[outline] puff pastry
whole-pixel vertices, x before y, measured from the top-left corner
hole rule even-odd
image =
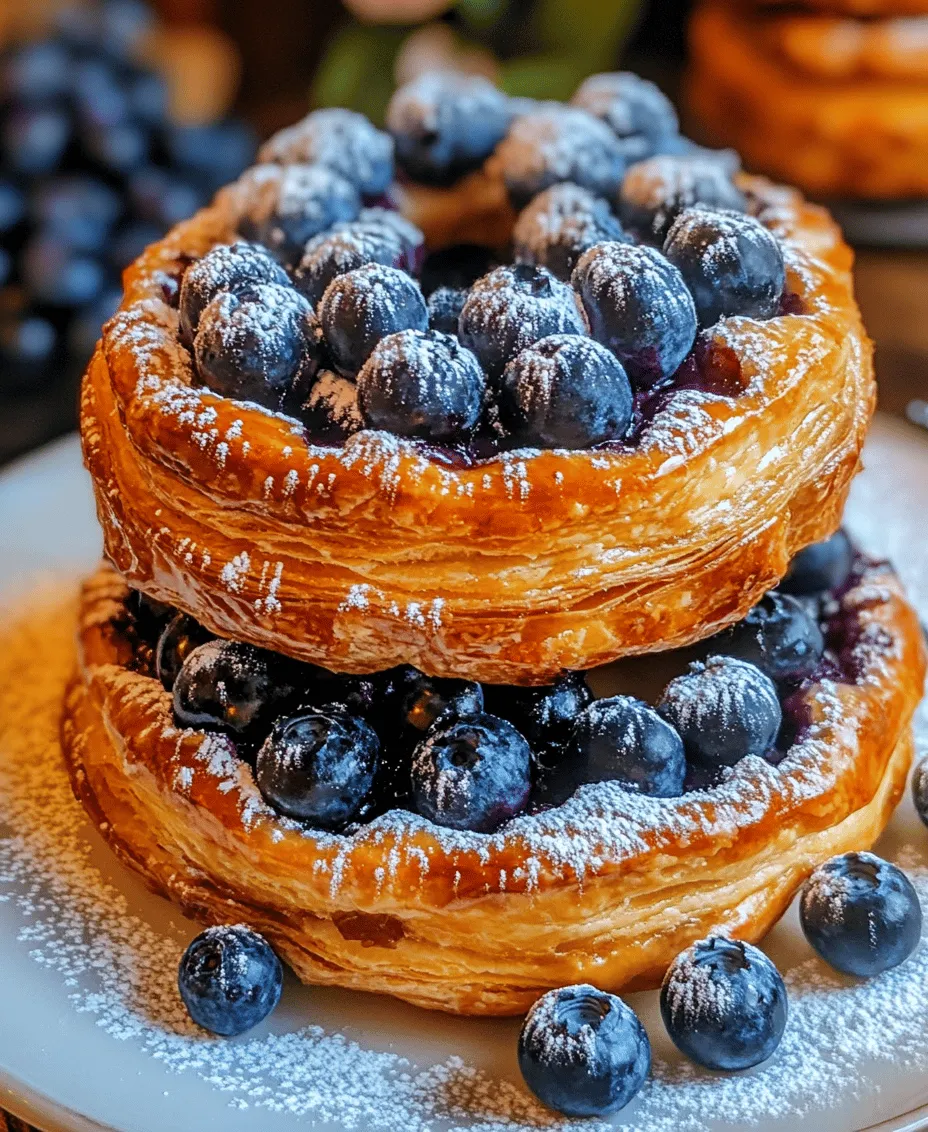
[[[235,185],[128,268],[123,308],[108,325],[83,383],[81,422],[85,461],[92,475],[107,555],[131,584],[194,615],[213,631],[340,670],[365,673],[408,661],[428,673],[503,683],[544,683],[560,672],[696,640],[739,618],[781,577],[793,552],[836,529],[875,401],[871,352],[852,293],[851,254],[826,212],[760,179],[744,179],[759,215],[784,241],[794,312],[763,323],[734,317],[714,329],[705,379],[725,391],[674,390],[635,444],[590,451],[516,451],[474,464],[380,432],[359,432],[341,448],[312,446],[296,421],[196,388],[189,354],[177,342],[177,313],[165,299],[165,288],[191,258],[232,237],[247,188]]]
[[[79,669],[66,697],[62,740],[75,792],[118,856],[193,916],[211,922],[246,921],[269,939],[304,981],[390,993],[418,1005],[464,1014],[520,1013],[549,987],[587,981],[611,990],[653,987],[681,948],[714,930],[756,941],[776,921],[807,874],[832,854],[870,846],[886,824],[903,790],[912,751],[910,721],[922,690],[926,662],[921,628],[889,567],[873,566],[844,595],[839,613],[853,641],[848,682],[821,681],[801,693],[809,726],[777,768],[757,758],[744,759],[720,786],[671,799],[644,798],[608,782],[585,787],[562,807],[517,819],[493,836],[443,830],[407,812],[393,811],[349,836],[318,834],[272,813],[257,792],[250,770],[222,737],[174,727],[170,696],[155,679],[129,670],[132,646],[124,634],[126,585],[109,566],[83,587]]]
[[[707,0],[696,9],[690,27],[691,57],[687,99],[692,116],[710,141],[737,146],[748,166],[790,181],[817,195],[892,199],[923,196],[928,192],[928,18],[871,21],[778,10],[770,13],[747,10],[730,0]]]

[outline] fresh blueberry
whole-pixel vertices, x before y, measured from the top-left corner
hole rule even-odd
[[[148,159],[150,144],[150,133],[143,125],[130,121],[104,126],[94,126],[83,129],[81,135],[83,144],[88,154],[109,174],[124,176],[141,167]]]
[[[630,72],[613,72],[593,75],[584,80],[571,99],[571,104],[585,110],[604,121],[620,139],[630,145],[628,151],[641,158],[651,156],[663,140],[677,136],[680,123],[673,105],[655,84]]]
[[[846,582],[853,566],[854,550],[849,538],[842,529],[826,540],[807,547],[793,557],[786,575],[779,586],[785,593],[803,596],[841,589]]]
[[[79,60],[74,69],[73,97],[78,125],[82,132],[122,125],[130,121],[130,101],[127,89],[108,60],[92,55]]]
[[[625,1107],[639,1091],[650,1071],[651,1051],[647,1033],[635,1013],[618,997],[584,984],[548,991],[530,1009],[520,1033],[518,1051],[520,1069],[528,1087],[547,1106],[569,1117],[607,1116]]]
[[[331,831],[340,830],[361,814],[372,790],[379,757],[379,740],[369,725],[336,705],[278,720],[257,755],[255,777],[262,796],[278,812],[317,828]]]
[[[491,249],[481,245],[459,244],[431,252],[426,257],[421,268],[420,285],[426,297],[443,287],[467,291],[476,280],[487,274],[499,263]]]
[[[611,350],[623,365],[636,387],[648,386],[674,372],[693,347],[697,330],[696,310],[681,273],[653,248],[608,241],[593,247],[580,257],[572,276],[573,285],[579,294],[588,318],[592,337]]]
[[[699,1065],[716,1070],[745,1070],[767,1060],[779,1045],[785,1028],[788,1012],[787,991],[778,970],[764,953],[749,944],[719,936],[711,936],[695,943],[680,954],[667,971],[660,993],[661,1012],[668,1034],[681,1052]]]
[[[59,239],[79,251],[98,252],[102,249],[107,236],[118,217],[122,206],[118,195],[100,180],[84,175],[69,175],[50,179],[39,186],[33,195],[31,205],[33,219],[47,234]]]
[[[361,208],[356,223],[371,231],[378,230],[382,232],[385,238],[391,238],[400,244],[401,252],[398,266],[414,275],[418,275],[425,258],[425,238],[423,232],[394,208],[378,205]]]
[[[697,156],[664,156],[653,157],[635,164],[629,169],[622,183],[619,199],[619,211],[624,224],[662,245],[675,219],[683,210],[700,204],[710,208],[722,208],[744,212],[746,205],[745,198],[735,185],[722,163]]]
[[[6,51],[0,63],[0,101],[7,100],[15,102],[45,102],[66,96],[71,82],[72,60],[65,46],[58,42],[50,39],[19,45]]]
[[[180,178],[173,172],[156,166],[149,166],[136,171],[128,180],[130,200],[136,216],[165,230],[190,216],[206,202],[202,190],[188,180]]]
[[[0,390],[6,391],[25,390],[35,390],[45,385],[49,374],[49,368],[55,358],[58,341],[55,327],[51,321],[38,315],[26,312],[0,316]]]
[[[549,336],[527,347],[509,363],[503,373],[500,402],[503,423],[519,443],[546,448],[582,449],[624,436],[632,416],[632,390],[623,366],[609,350],[587,337],[565,334]]]
[[[571,737],[577,717],[594,699],[583,672],[569,672],[557,678],[553,684],[545,686],[525,687],[502,685],[484,685],[484,693],[487,711],[507,719],[530,743],[534,755],[544,757],[545,752],[563,747]]]
[[[165,132],[165,143],[170,163],[211,191],[233,181],[253,159],[257,141],[250,126],[235,119],[201,124],[174,125]]]
[[[149,127],[160,127],[167,118],[169,106],[169,89],[165,77],[158,72],[130,65],[126,70],[124,83],[128,105],[129,114]],[[248,153],[239,166],[231,170],[226,180],[233,180],[251,160],[252,153]]]
[[[257,284],[272,283],[284,287],[289,286],[289,279],[283,268],[261,247],[242,241],[228,245],[217,245],[188,267],[182,278],[179,303],[181,340],[191,346],[203,311],[220,292],[239,293]]]
[[[868,978],[898,966],[913,953],[921,937],[922,913],[917,893],[905,873],[894,865],[869,852],[850,852],[832,858],[816,869],[803,888],[800,899],[800,920],[806,937],[813,948],[829,965],[849,975]]]
[[[319,373],[301,410],[300,415],[312,441],[326,444],[339,444],[364,427],[358,403],[358,391],[356,383],[325,369]]]
[[[160,239],[165,234],[161,227],[145,222],[131,221],[117,229],[107,242],[107,262],[112,271],[119,273],[143,254],[150,245]]]
[[[314,236],[340,222],[351,221],[357,217],[361,203],[356,187],[325,165],[291,165],[282,167],[275,174],[261,175],[254,198],[245,207],[243,233],[269,248],[277,258],[286,263],[293,263],[298,260],[307,242]]]
[[[413,179],[427,183],[450,184],[466,173],[479,167],[494,150],[508,129],[512,113],[508,99],[485,78],[448,71],[434,71],[425,74],[399,89],[392,97],[386,115],[387,126],[395,141],[397,161]]]
[[[664,691],[658,705],[659,713],[680,733],[688,758],[711,766],[732,766],[748,755],[761,757],[773,746],[782,720],[782,711],[773,682],[756,666],[729,656],[712,656],[705,662],[692,662],[686,673],[671,681]]]
[[[427,302],[429,329],[450,335],[456,335],[458,331],[460,316],[468,296],[468,290],[442,286],[434,290],[429,296]]]
[[[300,121],[276,134],[259,150],[258,159],[263,162],[324,164],[353,183],[361,194],[367,197],[376,197],[384,193],[393,180],[394,164],[394,144],[389,134],[375,128],[362,114],[344,108],[327,108],[313,111]]]
[[[403,250],[397,237],[384,226],[356,221],[349,224],[340,225],[333,231],[321,234],[308,242],[294,274],[294,284],[314,306],[319,303],[328,285],[338,276],[370,264],[400,268]]]
[[[615,198],[627,165],[619,140],[604,122],[583,110],[547,101],[515,119],[496,153],[509,196],[515,207],[522,208],[539,193],[559,182],[570,182],[606,198]]]
[[[418,812],[439,826],[462,830],[490,833],[523,809],[530,794],[530,748],[523,736],[507,721],[479,711],[473,714],[440,719],[416,749],[412,759],[412,793]]]
[[[94,257],[77,251],[62,240],[51,235],[40,235],[30,240],[23,250],[20,261],[20,269],[23,280],[33,298],[41,303],[63,307],[81,306],[93,302],[101,292],[106,280],[102,264]]]
[[[150,6],[142,0],[103,0],[99,7],[99,45],[117,60],[128,59],[138,54],[145,39],[153,33],[154,15]]]
[[[559,281],[545,268],[521,264],[497,268],[473,284],[459,320],[460,341],[473,352],[491,377],[500,378],[506,365],[524,349],[543,338],[559,334],[586,334],[586,325],[575,295],[571,287]]]
[[[281,963],[265,939],[245,925],[209,927],[195,938],[184,953],[179,967],[178,984],[180,995],[192,1019],[205,1029],[223,1036],[233,1036],[244,1032],[259,1024],[276,1008],[281,996],[283,975]]]
[[[199,378],[213,391],[227,397],[254,402],[272,409],[278,408],[308,349],[311,309],[303,296],[291,288],[269,283],[243,288],[237,293],[221,291],[202,312],[194,341],[194,350]]]
[[[594,245],[607,241],[623,241],[627,239],[620,223],[612,214],[606,201],[580,186],[569,183],[559,183],[536,196],[519,215],[513,231],[514,254],[517,261],[544,266],[559,278],[568,281],[579,257]]]
[[[809,677],[821,661],[824,651],[824,640],[819,626],[799,600],[771,591],[739,623],[712,642],[713,651],[736,657],[755,665],[775,681],[798,681]]]
[[[27,214],[27,205],[25,195],[12,181],[0,177],[0,234],[8,233],[25,219]]]
[[[339,370],[348,375],[356,375],[382,338],[406,330],[427,330],[428,317],[425,301],[416,281],[403,271],[378,264],[369,265],[336,277],[328,286],[318,306],[318,314],[326,343]]]
[[[188,655],[196,648],[212,639],[213,635],[203,626],[192,617],[183,613],[177,613],[168,623],[158,638],[156,654],[156,673],[166,690],[171,691],[182,666]]]
[[[317,666],[306,666],[305,686],[298,699],[296,714],[309,710],[316,710],[337,705],[352,715],[368,721],[373,715],[382,691],[382,674],[362,675],[338,673]]]
[[[435,331],[408,330],[385,337],[378,343],[358,374],[358,404],[366,427],[388,431],[398,435],[442,441],[451,440],[472,430],[481,414],[485,385],[484,374],[476,357],[453,336]]]
[[[913,773],[912,784],[912,792],[915,808],[921,821],[928,827],[928,755],[919,761]]]
[[[0,156],[6,171],[26,177],[33,177],[51,173],[58,166],[69,140],[70,124],[67,114],[56,106],[32,106],[11,107],[0,125]]]

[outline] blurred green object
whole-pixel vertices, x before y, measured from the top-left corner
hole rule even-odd
[[[440,23],[457,38],[461,52],[477,49],[496,62],[498,85],[512,95],[567,100],[586,75],[615,67],[622,47],[640,14],[641,0],[573,0],[569,5],[560,0],[456,0]],[[311,93],[316,106],[346,106],[362,112],[380,124],[396,82],[396,61],[405,43],[418,28],[364,24],[352,21],[343,26],[333,39],[319,67]]]

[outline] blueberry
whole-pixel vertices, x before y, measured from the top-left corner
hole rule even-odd
[[[606,201],[574,183],[560,183],[537,195],[518,217],[513,232],[515,259],[520,262],[544,266],[559,278],[568,281],[580,255],[594,245],[607,241],[623,241],[627,239],[620,223],[612,214]]]
[[[165,78],[158,72],[132,66],[127,69],[125,85],[129,114],[149,127],[158,127],[167,119],[169,104],[169,89]],[[225,181],[234,179],[251,160],[250,152],[237,168],[231,170]]]
[[[917,763],[912,777],[912,792],[915,808],[921,821],[928,827],[928,755]]]
[[[408,220],[394,208],[377,205],[361,208],[356,222],[367,230],[383,232],[385,238],[391,238],[399,244],[401,251],[400,259],[397,266],[415,275],[419,273],[425,256],[425,238],[423,232]]]
[[[485,386],[484,374],[475,356],[452,336],[435,331],[406,330],[383,338],[376,346],[357,377],[358,403],[366,427],[385,430],[398,435],[448,442],[473,429],[481,413]]]
[[[653,157],[635,164],[629,169],[622,183],[619,199],[619,211],[624,224],[661,244],[680,212],[695,205],[744,211],[746,206],[745,198],[732,181],[729,173],[721,162],[697,156],[664,156]]]
[[[683,743],[678,733],[653,709],[643,702],[628,696],[615,696],[593,702],[577,718],[567,755],[558,768],[558,786],[561,796],[567,796],[584,783],[616,781],[632,791],[657,797],[677,797],[682,794],[686,768]]]
[[[23,280],[33,298],[44,304],[63,307],[81,306],[92,302],[100,293],[105,283],[105,271],[97,259],[73,249],[65,242],[51,235],[41,235],[34,238],[24,247],[20,261],[20,268]]]
[[[475,354],[488,374],[494,378],[501,376],[506,365],[524,349],[543,338],[557,334],[586,334],[586,325],[573,290],[542,267],[518,264],[497,268],[473,284],[460,317],[459,332],[460,341]]]
[[[294,274],[294,284],[314,306],[318,304],[329,284],[338,276],[370,264],[399,268],[403,250],[397,237],[382,225],[366,224],[355,221],[318,236],[308,242]]]
[[[300,415],[312,441],[339,444],[364,427],[358,403],[358,389],[355,383],[330,371],[322,371],[318,375],[301,410]]]
[[[636,1015],[620,998],[584,984],[548,991],[529,1011],[520,1034],[518,1048],[519,1066],[528,1087],[545,1105],[569,1117],[607,1116],[625,1107],[639,1091],[650,1071],[651,1051],[647,1033]]]
[[[397,161],[412,178],[427,183],[450,184],[466,173],[481,166],[504,136],[512,119],[509,100],[485,78],[448,71],[433,71],[400,88],[392,97],[386,115],[387,126],[395,141]]]
[[[468,290],[442,286],[434,290],[429,296],[427,302],[429,329],[445,334],[456,335],[459,327],[460,316],[468,296]]]
[[[487,274],[499,263],[491,249],[481,245],[459,244],[431,252],[426,256],[421,270],[420,285],[426,297],[443,287],[467,291],[476,280]]]
[[[688,758],[712,766],[721,765],[732,766],[748,755],[762,757],[774,743],[782,721],[782,712],[774,684],[758,667],[732,657],[712,656],[705,662],[692,662],[685,674],[671,681],[663,693],[658,706],[659,713],[680,733]]]
[[[849,975],[868,978],[898,966],[913,953],[921,937],[922,913],[917,893],[905,873],[894,865],[869,852],[850,852],[832,858],[819,867],[804,885],[800,898],[800,920],[807,939],[816,952],[831,966]]]
[[[8,50],[0,63],[0,101],[7,100],[15,102],[45,102],[67,95],[71,79],[71,57],[65,46],[53,40],[43,40],[36,42],[23,44]]]
[[[581,255],[571,278],[588,317],[592,336],[615,354],[636,386],[646,386],[672,374],[692,349],[697,333],[696,310],[681,273],[653,248],[606,241]]]
[[[768,1059],[779,1045],[786,1025],[788,1010],[787,991],[778,970],[764,953],[749,944],[719,936],[711,936],[695,943],[679,955],[667,971],[660,993],[661,1014],[669,1035],[681,1052],[699,1065],[716,1070],[741,1070],[750,1068]]]
[[[138,53],[145,38],[151,34],[154,26],[154,15],[149,5],[142,0],[104,0],[99,9],[99,43],[105,50],[118,59],[130,58]]]
[[[25,219],[27,212],[26,198],[20,189],[10,180],[0,177],[0,234],[8,233]]]
[[[50,179],[39,186],[32,197],[31,208],[33,220],[48,234],[79,251],[100,252],[111,229],[120,214],[122,206],[119,195],[101,181],[86,175],[68,175]]]
[[[11,314],[0,319],[0,390],[35,389],[45,384],[50,366],[56,355],[57,337],[55,326],[47,319],[29,312],[22,314]]]
[[[105,126],[86,127],[82,132],[82,141],[87,152],[107,173],[122,176],[128,175],[146,162],[149,154],[150,138],[148,130],[140,124],[129,121]]]
[[[307,666],[305,686],[299,697],[296,714],[309,710],[316,710],[337,705],[351,715],[359,717],[367,721],[372,717],[382,691],[382,674],[360,675],[338,673],[319,667]]]
[[[154,166],[139,169],[129,178],[129,194],[136,216],[165,230],[190,216],[206,202],[202,190],[187,180],[181,179],[171,171]]]
[[[211,190],[221,187],[236,178],[253,159],[257,141],[250,125],[234,120],[198,124],[176,125],[166,131],[165,142],[170,163]]]
[[[141,256],[150,245],[162,238],[164,231],[159,226],[144,222],[130,222],[117,229],[107,242],[107,261],[110,268],[118,273]]]
[[[361,719],[350,715],[338,705],[278,720],[257,755],[255,779],[262,796],[278,812],[317,828],[332,831],[340,830],[361,814],[372,788],[379,758],[379,741],[371,727]]]
[[[223,1036],[233,1036],[255,1027],[275,1009],[281,996],[283,974],[280,962],[267,941],[245,925],[209,927],[192,941],[181,959],[178,977],[179,992],[192,1019],[205,1029]]]
[[[39,176],[50,173],[57,167],[63,156],[69,140],[70,124],[67,113],[53,106],[24,106],[8,110],[0,128],[0,156],[7,171],[27,177]]]
[[[240,400],[251,401],[277,410],[308,349],[311,309],[305,299],[292,288],[269,283],[254,285],[237,293],[222,291],[212,300],[202,313],[194,341],[194,350],[199,377],[213,392]]]
[[[158,638],[155,660],[157,676],[167,691],[172,691],[178,674],[187,656],[196,648],[212,639],[213,635],[203,626],[192,617],[183,613],[177,613],[168,623]]]
[[[74,102],[79,125],[82,130],[91,130],[124,124],[130,120],[130,102],[128,93],[112,66],[106,59],[91,56],[81,60],[75,67],[73,87]]]
[[[837,590],[844,586],[850,574],[854,560],[854,549],[847,535],[842,529],[826,540],[807,547],[793,557],[787,573],[779,587],[785,593],[799,595],[811,595]]]
[[[755,665],[775,681],[797,681],[812,676],[824,653],[824,641],[819,626],[803,605],[793,597],[773,592],[767,594],[746,616],[742,621],[712,642],[714,651],[733,656]]]
[[[2,247],[0,247],[0,288],[6,285],[12,275],[13,269],[13,260],[11,255]]]
[[[149,596],[140,590],[130,589],[125,603],[133,623],[140,635],[154,642],[167,624],[178,613],[173,607]]]
[[[188,267],[182,279],[179,302],[181,339],[188,345],[192,344],[203,311],[220,292],[239,293],[261,283],[272,283],[284,287],[289,286],[289,279],[283,268],[261,247],[242,241],[228,245],[217,245]]]
[[[401,270],[376,264],[369,265],[336,277],[328,286],[318,306],[318,314],[326,343],[339,370],[350,375],[357,374],[381,339],[404,330],[426,330],[428,319],[425,301],[415,280]]]
[[[505,720],[482,712],[439,720],[414,752],[412,762],[412,792],[418,812],[439,826],[462,830],[490,833],[523,809],[530,793],[530,748],[523,736]]]
[[[523,734],[532,747],[534,756],[544,758],[545,752],[563,747],[571,737],[576,719],[594,699],[583,672],[569,672],[557,678],[553,684],[545,686],[523,687],[500,685],[484,685],[484,692],[487,711],[507,719]]]
[[[259,150],[258,159],[263,162],[322,164],[329,167],[354,184],[360,193],[368,197],[376,197],[384,193],[393,180],[394,144],[390,135],[375,128],[362,114],[344,108],[327,108],[313,111],[300,121],[276,134]]]
[[[614,72],[593,75],[584,80],[571,99],[572,104],[602,119],[620,139],[641,139],[644,143],[642,157],[648,156],[662,140],[676,136],[679,130],[679,122],[674,106],[655,84],[630,72]]]
[[[624,436],[632,416],[632,395],[630,383],[622,365],[609,350],[589,338],[566,334],[549,336],[527,347],[507,365],[503,375],[500,403],[503,422],[519,443],[546,448],[580,449]]]
[[[611,199],[615,197],[625,172],[626,163],[619,140],[606,124],[586,111],[556,103],[540,103],[538,107],[515,119],[496,153],[510,199],[519,209],[535,196],[556,183],[571,182],[600,196]]]

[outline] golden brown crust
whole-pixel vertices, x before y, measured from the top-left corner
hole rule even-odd
[[[591,667],[623,655],[682,645],[742,616],[782,575],[793,552],[836,529],[875,401],[871,353],[852,294],[850,253],[828,215],[791,192],[748,178],[765,220],[786,243],[789,285],[805,311],[761,323],[739,318],[720,323],[712,347],[746,386],[735,398],[677,390],[634,446],[607,451],[511,453],[475,466],[452,466],[427,450],[381,433],[361,432],[340,449],[310,446],[295,421],[194,388],[190,358],[176,342],[176,313],[160,298],[164,272],[178,274],[184,259],[232,237],[241,189],[226,189],[213,206],[179,227],[127,271],[124,308],[108,325],[84,381],[81,418],[85,459],[93,478],[107,553],[130,583],[195,615],[214,631],[344,671],[369,672],[407,661],[430,673],[513,683],[543,683],[561,670]]]
[[[736,146],[749,167],[790,181],[817,195],[896,199],[928,194],[928,19],[868,21],[793,12],[755,13],[729,0],[705,0],[695,11],[690,27],[691,57],[687,99],[694,123],[711,142]]]
[[[854,685],[824,681],[805,692],[811,727],[777,769],[758,759],[745,759],[722,786],[674,799],[645,799],[609,783],[583,788],[571,802],[552,811],[518,819],[494,836],[443,831],[411,813],[390,813],[350,837],[318,834],[276,816],[262,803],[247,765],[236,760],[221,738],[173,727],[169,697],[152,678],[126,670],[131,649],[119,629],[127,587],[112,570],[104,567],[83,589],[79,672],[68,692],[63,721],[63,745],[76,793],[117,854],[160,891],[206,922],[244,920],[268,935],[302,979],[388,993],[417,1004],[458,1013],[519,1013],[548,987],[586,980],[609,989],[654,986],[674,956],[692,940],[718,930],[756,941],[782,913],[796,888],[819,862],[838,852],[870,846],[882,830],[902,792],[912,752],[910,721],[922,690],[926,662],[920,626],[890,569],[872,567],[842,601],[861,629],[853,658],[858,674]]]

